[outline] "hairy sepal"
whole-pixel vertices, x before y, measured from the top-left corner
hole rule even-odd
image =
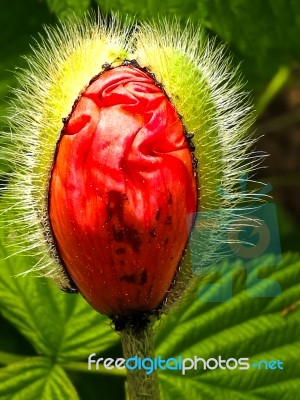
[[[91,80],[110,64],[118,66],[126,59],[136,59],[140,66],[148,69],[162,86],[181,118],[187,132],[194,135],[193,141],[197,161],[198,195],[198,211],[203,212],[218,210],[219,224],[202,246],[200,242],[197,250],[201,259],[203,252],[212,262],[219,258],[218,247],[224,239],[227,223],[236,218],[236,209],[240,202],[240,194],[236,189],[241,177],[251,176],[261,156],[255,153],[247,155],[252,142],[247,133],[253,118],[247,95],[243,92],[238,72],[232,68],[223,48],[206,39],[201,28],[194,29],[189,23],[183,31],[178,21],[162,20],[156,23],[142,23],[139,27],[126,23],[122,24],[114,19],[109,23],[89,17],[79,21],[67,20],[58,28],[46,28],[46,35],[36,47],[33,56],[28,59],[29,69],[20,75],[21,89],[15,90],[16,98],[11,119],[13,133],[13,148],[10,155],[13,159],[15,174],[9,196],[15,201],[15,210],[19,217],[15,219],[21,233],[20,248],[36,253],[41,259],[32,270],[51,276],[64,288],[71,289],[71,284],[61,264],[49,225],[47,192],[57,144],[63,127],[63,119],[68,118],[76,100],[88,85]],[[188,247],[168,297],[168,304],[172,303],[182,289],[192,282],[190,251]],[[256,193],[249,193],[246,198],[257,200]],[[225,191],[229,196],[222,196]]]

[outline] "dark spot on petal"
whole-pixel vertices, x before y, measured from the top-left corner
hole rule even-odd
[[[171,225],[172,223],[172,216],[167,216],[166,221],[165,220],[166,225]]]
[[[140,249],[141,243],[141,238],[139,232],[135,229],[127,225],[126,225],[116,228],[114,225],[112,229],[113,237],[117,242],[124,242],[130,245],[132,248],[134,252],[138,253]]]
[[[155,230],[156,232],[156,228],[153,229],[153,230],[149,232],[150,236],[154,238],[157,236]]]
[[[161,209],[162,208],[158,208],[155,219],[157,220],[155,221],[158,221],[160,217]]]
[[[107,214],[107,222],[112,228],[112,234],[114,239],[118,242],[124,242],[129,244],[132,248],[134,252],[139,252],[141,244],[141,240],[139,232],[124,222],[123,211],[124,213],[124,202],[128,200],[126,194],[121,192],[111,190],[108,195],[108,203],[106,208]]]
[[[107,213],[107,221],[110,221],[115,215],[119,221],[122,222],[123,220],[123,215],[124,203],[127,199],[127,197],[125,193],[120,193],[122,192],[111,190],[108,194],[108,201],[106,209]]]
[[[169,192],[168,199],[167,200],[167,204],[170,205],[173,203],[173,200],[171,192]]]
[[[123,275],[120,279],[122,281],[124,281],[128,283],[132,283],[132,284],[136,283],[136,275],[134,274],[125,274],[127,275]]]
[[[123,230],[114,229],[116,228],[113,225],[112,231],[114,240],[116,240],[118,242],[123,242],[124,240],[124,234]]]
[[[125,248],[123,247],[119,247],[121,248],[117,248],[115,251],[116,254],[124,254],[125,252]]]
[[[143,269],[142,273],[141,274],[140,281],[140,285],[144,285],[147,281],[147,273],[146,269]]]
[[[165,238],[163,242],[164,246],[167,246],[169,239],[167,238],[166,239]]]
[[[124,229],[124,238],[125,242],[129,244],[132,248],[134,252],[138,253],[140,249],[141,244],[141,240],[139,232],[131,227],[125,226]]]

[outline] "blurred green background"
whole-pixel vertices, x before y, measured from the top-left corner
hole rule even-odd
[[[196,376],[189,385],[178,378],[173,387],[168,377],[162,377],[162,391],[165,398],[234,399],[300,399],[300,364],[300,338],[299,295],[300,263],[299,251],[300,233],[300,47],[300,2],[296,0],[191,0],[149,0],[145,2],[114,0],[93,1],[85,0],[0,0],[0,124],[3,131],[7,130],[5,117],[8,112],[9,88],[17,86],[14,71],[27,65],[21,55],[28,55],[44,24],[52,24],[71,10],[80,15],[90,8],[99,8],[104,16],[112,12],[135,15],[137,19],[157,18],[158,15],[176,15],[184,23],[188,18],[194,23],[203,23],[208,33],[227,43],[235,64],[240,66],[257,111],[257,120],[254,130],[258,139],[255,148],[269,153],[255,179],[271,183],[273,190],[271,194],[277,206],[282,252],[295,254],[285,256],[283,264],[275,270],[284,292],[278,301],[265,299],[261,303],[256,299],[244,303],[242,297],[231,306],[224,305],[222,310],[216,304],[184,303],[183,308],[185,317],[181,319],[179,311],[174,317],[167,318],[157,337],[157,347],[162,355],[203,353],[208,335],[216,334],[207,356],[219,353],[252,355],[275,348],[282,350],[271,357],[286,357],[291,366],[286,375],[263,376],[269,387],[264,389],[262,380],[254,376],[248,381],[234,373],[235,385],[227,376],[212,374],[201,383]],[[122,356],[117,334],[112,332],[108,320],[92,311],[81,301],[65,295],[42,281],[12,283],[9,279],[16,272],[24,271],[29,261],[19,257],[1,262],[0,277],[0,363],[0,399],[21,399],[22,393],[28,393],[26,399],[48,399],[77,398],[72,383],[81,399],[124,399],[124,377],[85,372],[85,356],[94,350],[102,356],[113,357]],[[51,365],[63,365],[69,377],[57,369],[55,377],[58,387],[64,386],[65,390],[49,388],[42,393],[45,366],[32,367],[24,364],[24,357],[36,355],[51,361]],[[0,141],[0,184],[6,185],[5,173],[9,168],[2,155],[10,135]],[[261,325],[269,328],[270,340],[252,324],[254,317],[262,318]],[[28,368],[31,378],[22,383],[15,377]],[[253,337],[242,339],[247,322],[254,330]],[[177,329],[177,335],[184,337],[185,343],[173,342],[169,335]],[[236,294],[241,296],[245,288],[237,274]],[[291,321],[285,325],[277,318],[284,309]],[[198,326],[202,333],[197,336],[190,325]],[[50,340],[53,336],[60,338],[62,345]],[[276,382],[283,383],[280,387],[269,389]],[[2,259],[7,255],[7,250],[2,247]],[[39,323],[38,311],[46,323]],[[242,335],[239,342],[234,337],[238,334]],[[221,389],[213,388],[221,381]],[[257,349],[253,349],[253,343],[257,343]],[[220,318],[225,320],[220,327]],[[40,345],[45,339],[45,347]],[[52,304],[47,307],[49,298]],[[45,308],[40,310],[42,302]],[[201,312],[204,316],[200,322]]]

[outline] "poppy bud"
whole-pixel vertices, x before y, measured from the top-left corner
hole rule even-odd
[[[10,153],[15,171],[11,187],[11,197],[15,198],[16,230],[20,235],[20,248],[37,254],[39,260],[32,270],[54,278],[62,289],[71,292],[79,291],[95,309],[105,314],[124,318],[149,314],[179,296],[191,276],[188,241],[196,211],[222,210],[230,206],[218,190],[221,186],[231,198],[230,208],[234,207],[236,183],[239,177],[254,169],[246,154],[250,143],[243,137],[252,119],[245,97],[221,47],[216,48],[205,39],[200,29],[194,30],[190,24],[182,31],[178,22],[143,23],[138,26],[122,24],[115,20],[94,22],[88,16],[81,20],[68,19],[58,28],[47,28],[47,36],[28,60],[29,68],[20,75],[21,89],[17,89],[11,126],[13,133],[13,147]],[[197,251],[200,259],[204,248],[206,258],[213,257],[218,241],[213,234],[213,240],[207,239],[204,247],[198,246]]]
[[[57,248],[65,268],[82,295],[100,312],[118,316],[149,312],[159,306],[171,284],[187,241],[192,222],[190,217],[196,212],[197,198],[197,188],[191,153],[180,118],[164,92],[149,74],[134,64],[120,66],[102,72],[83,92],[66,122],[57,146],[49,190],[49,216]]]

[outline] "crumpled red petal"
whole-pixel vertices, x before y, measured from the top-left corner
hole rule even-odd
[[[58,145],[49,188],[49,217],[57,248],[67,272],[88,302],[98,311],[113,316],[133,315],[154,310],[160,305],[170,287],[187,241],[192,218],[197,206],[197,187],[191,154],[180,118],[164,92],[149,74],[137,67],[124,65],[106,71],[97,77],[82,94],[65,125]]]

